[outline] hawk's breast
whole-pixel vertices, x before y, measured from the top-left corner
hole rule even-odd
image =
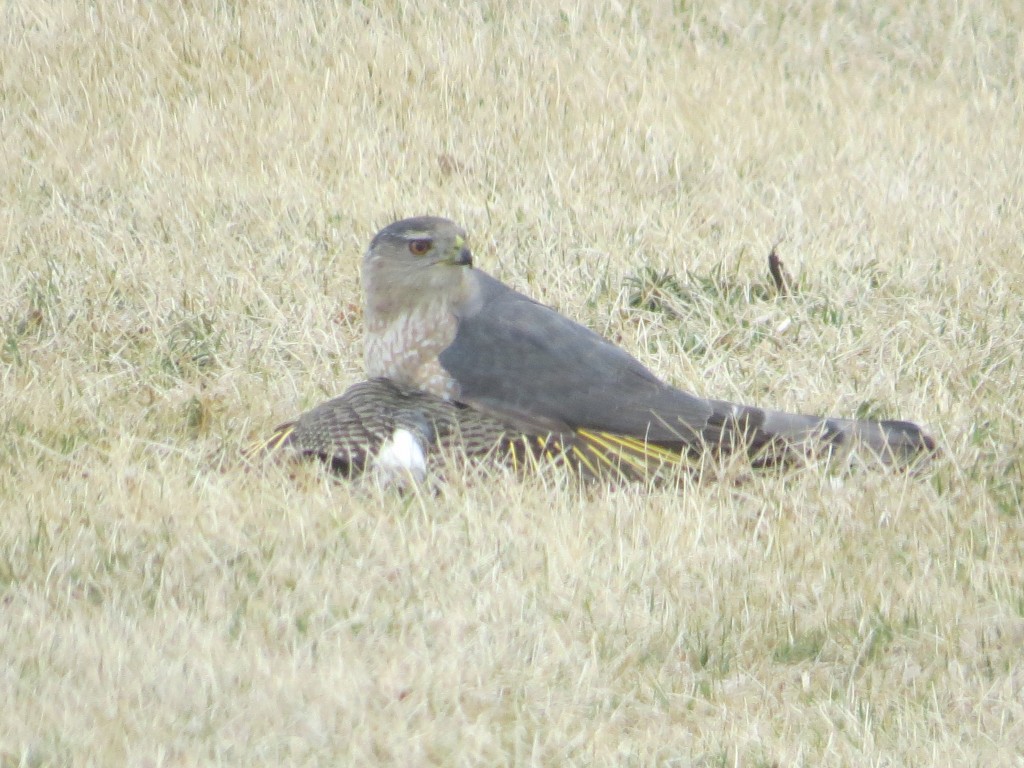
[[[444,369],[439,360],[439,354],[453,342],[457,329],[457,320],[441,302],[425,302],[411,307],[393,318],[368,318],[364,343],[364,361],[368,377],[385,377],[399,384],[429,392],[448,400],[457,398],[459,394],[458,384]]]

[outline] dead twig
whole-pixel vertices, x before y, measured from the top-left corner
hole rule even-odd
[[[768,265],[770,275],[777,291],[782,296],[789,296],[793,293],[792,286],[792,281],[781,259],[778,255],[777,250],[780,240],[773,245],[768,256]]]

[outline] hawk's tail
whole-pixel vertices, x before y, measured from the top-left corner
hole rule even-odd
[[[660,466],[676,465],[706,452],[720,456],[743,454],[757,467],[784,465],[811,458],[859,448],[867,451],[885,464],[897,467],[910,466],[934,454],[937,449],[935,441],[915,423],[894,420],[878,421],[829,418],[788,413],[710,400],[714,412],[698,443],[683,435],[677,440],[648,441],[640,437],[579,428],[571,436],[559,436],[553,446],[551,437],[545,443],[536,437],[538,445],[552,456],[555,448],[587,474],[616,476],[633,479],[648,476]]]
[[[906,466],[934,454],[937,448],[936,441],[917,425],[908,421],[888,420],[876,421],[822,417],[789,413],[719,401],[709,401],[714,412],[703,436],[707,443],[726,452],[744,450],[758,463],[775,463],[796,457],[815,456],[859,448],[865,449],[887,465]]]

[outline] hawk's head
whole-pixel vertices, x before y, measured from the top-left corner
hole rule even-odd
[[[362,276],[368,315],[391,315],[396,311],[430,300],[444,299],[447,294],[458,296],[467,268],[472,267],[472,255],[467,245],[465,231],[452,221],[437,217],[417,217],[394,222],[378,232],[372,241],[363,259]]]

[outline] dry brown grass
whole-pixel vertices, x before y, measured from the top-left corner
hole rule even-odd
[[[835,765],[1021,765],[1024,760],[1024,394],[1024,49],[1020,3],[805,3],[782,9],[747,3],[438,3],[30,2],[0,6],[0,650],[0,765],[358,764]],[[860,412],[919,419],[933,428],[947,452],[924,476],[810,470],[666,489],[580,487],[566,477],[448,476],[436,493],[404,496],[331,480],[321,470],[246,472],[215,459],[362,376],[357,260],[371,233],[394,218],[421,213],[445,214],[468,225],[481,267],[623,343],[668,379],[699,393],[842,415]],[[648,268],[673,274],[680,285],[674,312],[630,307],[630,281]],[[766,253],[776,240],[801,289],[791,301],[762,297]]]

